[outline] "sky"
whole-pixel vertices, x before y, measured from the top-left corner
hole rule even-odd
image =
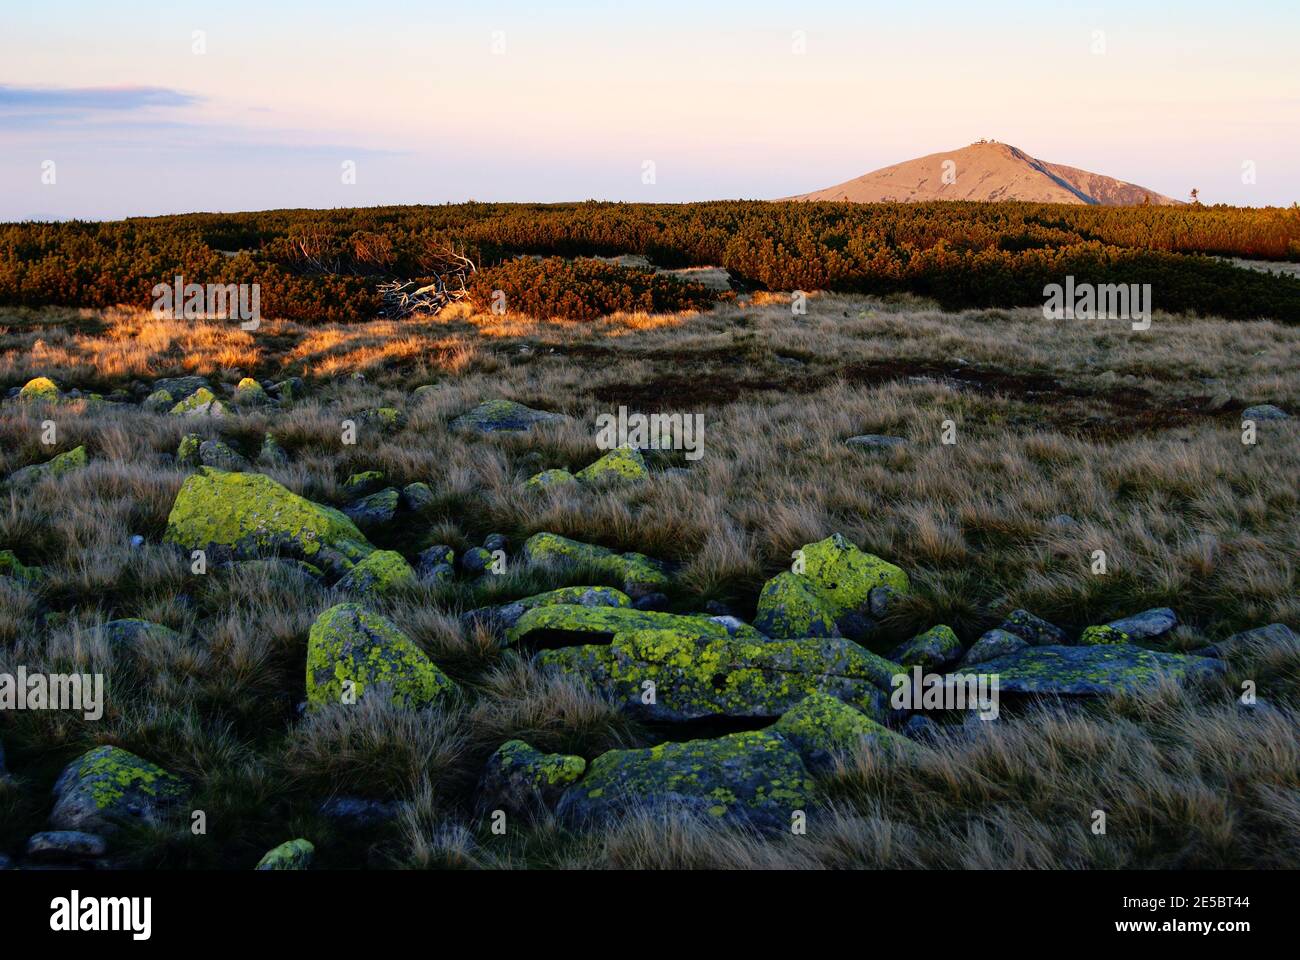
[[[1300,5],[1292,0],[1089,3],[990,0],[980,3],[877,0],[582,2],[352,0],[183,2],[0,0],[0,220],[122,217],[180,212],[483,201],[771,199],[829,186],[883,166],[990,137],[1040,158],[1114,176],[1184,200],[1194,186],[1205,203],[1288,205],[1300,200]]]

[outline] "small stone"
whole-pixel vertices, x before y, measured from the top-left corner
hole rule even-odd
[[[564,415],[533,409],[513,401],[497,399],[485,402],[451,421],[450,426],[453,431],[486,434],[496,432],[527,432],[537,425],[563,422],[568,419]]]
[[[431,509],[436,502],[436,497],[432,489],[427,483],[417,481],[409,484],[402,488],[401,505],[407,511],[418,513]]]
[[[957,662],[962,654],[961,644],[953,630],[945,625],[937,625],[899,646],[891,656],[892,660],[906,667],[919,666],[928,669],[941,669]]]
[[[378,491],[383,487],[385,476],[380,470],[369,470],[350,475],[344,483],[342,489],[343,494],[350,499],[357,499]]]
[[[454,552],[450,546],[442,545],[435,545],[424,550],[418,555],[416,567],[417,573],[423,580],[433,569],[445,566],[449,567],[454,562],[455,556]]]
[[[320,813],[343,827],[359,830],[378,828],[394,820],[400,815],[400,804],[396,802],[354,797],[332,797],[320,806]]]
[[[200,448],[204,440],[198,433],[187,433],[182,437],[176,452],[176,460],[178,467],[193,468],[200,466]]]
[[[218,398],[207,388],[203,387],[197,390],[190,396],[174,405],[170,411],[170,415],[191,417],[206,416],[218,417],[224,415],[226,408]]]
[[[986,632],[972,645],[960,662],[960,668],[965,668],[1014,653],[1030,644],[1027,640],[1004,629],[996,628]]]
[[[108,845],[103,836],[82,831],[65,830],[38,833],[29,838],[26,850],[27,856],[34,860],[64,862],[100,858],[107,853]]]
[[[1063,645],[1069,642],[1065,631],[1023,609],[1017,609],[1012,611],[998,628],[1019,637],[1029,644],[1034,646],[1051,645]]]
[[[344,514],[361,528],[371,530],[391,523],[395,516],[400,499],[400,493],[397,488],[391,487],[360,499],[344,508]]]
[[[1108,627],[1126,634],[1130,640],[1149,640],[1170,632],[1178,623],[1177,614],[1170,608],[1154,608],[1135,615],[1110,622]]]
[[[638,450],[628,447],[621,447],[611,451],[593,463],[577,472],[574,476],[577,481],[589,486],[604,486],[620,483],[644,481],[649,475],[644,459]]]
[[[1242,420],[1266,421],[1289,419],[1289,414],[1280,408],[1272,404],[1261,404],[1246,408],[1242,413]]]
[[[491,552],[499,551],[507,551],[509,543],[508,539],[504,534],[494,533],[485,538],[483,544],[484,548]]]
[[[270,398],[261,384],[252,378],[245,377],[238,382],[233,393],[233,401],[240,406],[253,406],[264,405],[271,402]]]
[[[44,463],[27,466],[16,471],[8,478],[8,486],[18,488],[38,483],[48,479],[58,478],[86,467],[88,463],[88,456],[84,446],[78,446],[72,450],[58,455]]]
[[[907,438],[883,435],[861,435],[848,438],[844,441],[846,445],[857,448],[876,450],[885,450],[905,446],[908,442]]]
[[[1101,626],[1090,626],[1084,629],[1079,642],[1083,645],[1099,645],[1128,644],[1131,638],[1124,632],[1113,627],[1105,625]]]
[[[564,486],[577,483],[576,477],[566,469],[549,469],[536,474],[529,478],[524,485],[526,489],[538,490]]]
[[[404,585],[412,584],[417,580],[415,571],[399,552],[388,550],[376,550],[358,563],[337,582],[337,589],[349,593],[384,596]]]
[[[250,468],[247,460],[223,441],[214,439],[210,439],[200,442],[198,453],[199,460],[203,465],[229,471],[241,471]]]
[[[460,562],[461,568],[465,573],[476,576],[487,573],[493,562],[493,555],[490,551],[482,547],[475,547],[466,551]]]
[[[142,408],[149,412],[164,413],[170,410],[177,402],[171,393],[165,390],[156,390],[147,396],[142,403]]]
[[[259,871],[282,870],[305,870],[309,868],[314,858],[315,848],[309,841],[300,838],[283,843],[269,851],[259,862],[254,869]]]

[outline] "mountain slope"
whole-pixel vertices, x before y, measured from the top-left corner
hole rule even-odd
[[[1147,202],[1157,205],[1173,205],[1180,202],[1141,186],[1069,166],[1041,161],[1008,144],[982,142],[952,151],[933,154],[883,168],[838,185],[786,199],[799,201],[836,200],[856,202],[916,202],[932,200],[967,200],[984,201],[1015,200],[1056,203],[1108,205],[1135,205]]]

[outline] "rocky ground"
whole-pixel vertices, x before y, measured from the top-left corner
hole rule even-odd
[[[610,866],[1295,866],[1300,852],[1297,549],[1297,332],[1274,324],[1159,316],[1145,334],[1111,321],[1046,322],[1032,310],[943,314],[918,301],[815,296],[800,316],[785,297],[758,295],[703,315],[614,317],[587,325],[451,313],[434,320],[318,327],[268,322],[259,330],[155,320],[126,310],[15,312],[0,318],[0,378],[12,386],[0,412],[0,672],[103,673],[108,687],[104,714],[4,710],[0,720],[0,862],[13,866],[161,867]],[[704,416],[701,453],[598,448],[596,417],[618,409]],[[895,702],[898,675],[997,676],[998,716]]]

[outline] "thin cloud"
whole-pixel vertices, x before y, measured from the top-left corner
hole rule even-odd
[[[65,88],[9,85],[0,84],[0,112],[8,114],[85,114],[109,111],[115,112],[144,110],[162,107],[186,107],[201,103],[202,97],[171,88],[152,86],[116,86]]]

